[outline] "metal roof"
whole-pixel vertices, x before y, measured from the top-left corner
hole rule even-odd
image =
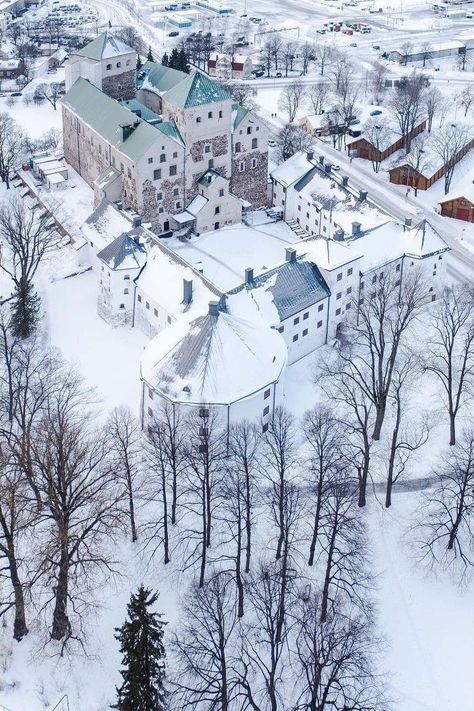
[[[198,71],[193,74],[185,76],[183,80],[173,86],[166,94],[166,101],[180,108],[189,108],[221,101],[230,100],[229,94],[217,83]]]
[[[135,51],[123,42],[111,36],[106,32],[103,33],[74,54],[96,60],[98,60],[118,56],[125,54],[133,53]]]
[[[146,88],[153,87],[159,94],[169,90],[188,76],[186,73],[148,60],[137,73],[137,88]]]
[[[133,161],[137,161],[157,142],[161,140],[158,131],[177,141],[182,142],[175,126],[169,122],[165,122],[170,125],[158,124],[154,126],[139,118],[130,110],[105,94],[84,78],[79,78],[64,96],[62,103],[108,142]],[[122,125],[134,125],[134,129],[124,140]]]
[[[123,234],[118,237],[97,254],[98,258],[105,262],[114,270],[122,268],[129,269],[135,266],[137,269],[143,265],[146,253],[143,247],[134,239],[127,234]]]

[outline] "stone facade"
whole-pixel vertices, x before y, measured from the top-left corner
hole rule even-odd
[[[266,206],[269,204],[269,195],[267,187],[268,173],[268,153],[261,153],[258,151],[250,151],[252,152],[238,154],[234,155],[232,170],[232,178],[231,189],[234,194],[250,203],[255,208]],[[240,169],[244,163],[244,170]]]
[[[120,74],[109,76],[105,75],[102,80],[102,90],[107,94],[113,98],[119,100],[121,99],[128,100],[135,98],[136,91],[135,84],[135,68]]]

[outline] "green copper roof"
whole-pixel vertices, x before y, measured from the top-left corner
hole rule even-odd
[[[181,108],[189,108],[230,99],[229,94],[217,83],[199,72],[189,75],[166,93],[165,100]]]
[[[186,73],[148,60],[137,73],[137,88],[152,88],[161,93],[169,90],[184,79],[188,77]]]
[[[77,115],[83,121],[112,145],[133,161],[137,161],[160,139],[158,131],[176,140],[181,142],[178,132],[173,128],[174,124],[170,127],[162,128],[165,124],[154,126],[139,118],[130,110],[105,94],[83,78],[79,78],[70,89],[63,99],[63,104]],[[122,125],[134,125],[134,129],[124,140]]]
[[[99,60],[133,52],[134,50],[120,40],[117,39],[104,32],[91,42],[90,42],[74,54],[96,60]]]

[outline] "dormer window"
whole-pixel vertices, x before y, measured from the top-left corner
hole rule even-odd
[[[111,64],[107,64],[106,66],[106,70],[110,70],[112,69],[112,65]]]
[[[196,123],[201,123],[201,119],[202,121],[201,117],[197,116],[199,117],[196,117]]]
[[[121,67],[121,62],[119,62],[121,61],[117,62],[116,67],[119,68]]]

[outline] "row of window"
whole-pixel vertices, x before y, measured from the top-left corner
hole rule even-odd
[[[167,159],[165,153],[161,153],[159,157],[159,162],[161,163],[165,163]],[[172,156],[175,160],[178,156],[178,153],[176,152],[177,151],[173,152]],[[154,157],[149,157],[148,160],[148,164],[152,164],[154,159],[152,158]]]
[[[241,161],[239,164],[239,172],[244,172],[245,170],[245,161]],[[252,158],[251,161],[251,168],[254,169],[257,167],[257,160],[256,158]]]
[[[235,143],[235,152],[237,153],[242,151],[242,145],[240,141],[239,141]],[[258,141],[257,137],[252,139],[252,143],[251,145],[252,149],[257,149],[258,147]]]
[[[159,313],[157,308],[153,308],[154,316],[158,317]],[[145,303],[145,308],[150,311],[150,304],[147,300]],[[139,294],[137,297],[137,301],[142,304],[142,296]],[[172,324],[172,319],[170,315],[168,315],[167,318],[168,324]],[[126,293],[128,293],[128,290],[126,290]]]
[[[112,70],[112,66],[114,66],[110,63],[106,65],[106,70],[108,71]],[[116,68],[121,68],[122,64],[119,60],[116,64]],[[131,60],[130,59],[125,62],[126,66],[130,66],[131,62]]]
[[[153,180],[160,180],[162,177],[162,169],[155,169],[153,172]],[[169,166],[169,176],[172,177],[177,175],[177,165],[174,164]]]
[[[211,119],[214,117],[213,111],[209,111],[206,118]],[[197,116],[196,119],[196,123],[201,123],[203,117],[201,116]],[[221,110],[219,110],[218,115],[219,118],[223,118],[223,111]]]

